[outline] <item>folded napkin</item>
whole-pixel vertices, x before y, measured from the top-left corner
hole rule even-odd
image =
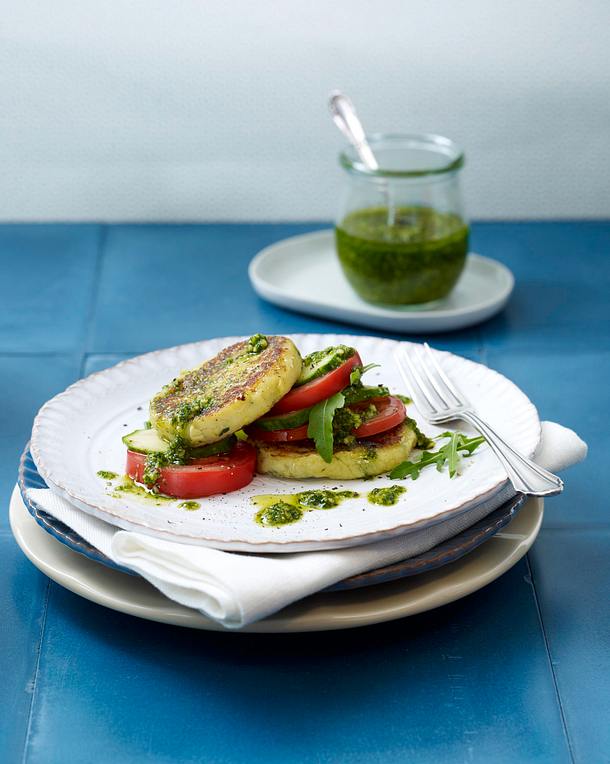
[[[514,494],[512,487],[508,486],[490,500],[471,508],[452,519],[392,539],[346,549],[288,554],[246,555],[168,541],[137,532],[125,531],[86,514],[48,489],[27,489],[28,497],[65,524],[118,564],[136,571],[169,598],[181,604],[195,609],[229,629],[237,629],[274,613],[288,605],[348,577],[421,554],[465,529],[497,508]],[[535,457],[537,463],[554,472],[583,460],[588,447],[574,432],[555,423],[543,422],[541,443]]]

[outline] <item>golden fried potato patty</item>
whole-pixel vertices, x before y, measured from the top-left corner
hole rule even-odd
[[[377,443],[360,441],[353,447],[344,447],[336,450],[330,463],[325,462],[312,445],[291,443],[264,443],[260,441],[253,441],[258,453],[257,472],[269,474],[281,478],[304,479],[308,478],[355,479],[381,474],[389,471],[408,458],[416,443],[417,437],[414,431],[406,422],[391,431]]]
[[[300,374],[302,362],[299,352],[293,342],[285,337],[257,335],[249,340],[239,342],[225,349],[193,370],[183,372],[154,396],[150,404],[150,421],[163,437],[169,440],[180,435],[191,447],[212,443],[226,437],[267,413],[293,386]]]

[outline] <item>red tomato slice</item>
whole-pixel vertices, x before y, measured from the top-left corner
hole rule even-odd
[[[193,461],[186,465],[171,465],[160,469],[161,475],[156,485],[161,493],[178,498],[190,499],[234,491],[248,485],[253,479],[256,463],[256,451],[250,443],[238,442],[228,454],[217,455]],[[137,482],[142,482],[146,455],[127,450],[126,473]]]
[[[363,365],[361,359],[357,352],[344,362],[340,366],[321,377],[298,387],[292,388],[271,410],[268,415],[282,414],[312,406],[340,391],[349,385],[349,377],[354,367]]]
[[[373,399],[366,403],[373,403],[378,411],[377,415],[365,422],[353,431],[355,438],[364,438],[369,437],[393,428],[402,423],[406,417],[406,410],[404,404],[399,398],[392,396]]]
[[[307,438],[308,423],[292,429],[269,431],[253,426],[246,428],[247,434],[254,439],[264,442],[288,442],[308,439]]]
[[[365,438],[385,432],[394,428],[403,422],[406,417],[406,410],[401,400],[393,396],[385,396],[364,401],[351,407],[357,410],[373,404],[377,409],[377,415],[364,423],[352,432],[356,438]],[[267,431],[252,425],[246,429],[249,435],[256,440],[264,442],[289,442],[306,440],[308,425],[306,424],[299,427],[285,430]]]

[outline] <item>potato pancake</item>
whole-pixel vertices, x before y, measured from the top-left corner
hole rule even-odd
[[[188,446],[200,446],[221,440],[264,415],[290,390],[298,378],[302,367],[301,357],[293,342],[285,337],[256,335],[248,340],[242,341],[228,347],[196,368],[182,373],[155,395],[150,404],[150,422],[167,441],[180,436]]]

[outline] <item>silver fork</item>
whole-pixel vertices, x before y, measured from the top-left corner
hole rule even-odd
[[[483,420],[478,415],[471,405],[444,372],[427,343],[424,343],[424,352],[408,352],[404,346],[399,347],[395,354],[395,358],[402,377],[418,409],[431,424],[438,424],[458,419],[468,422],[484,437],[504,467],[510,480],[516,491],[524,494],[538,496],[548,496],[560,493],[563,489],[563,482],[559,477],[541,467],[515,450]]]

